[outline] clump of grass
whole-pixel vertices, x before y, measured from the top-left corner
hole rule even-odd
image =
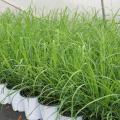
[[[112,20],[104,21],[96,15],[96,14],[90,17],[81,15],[77,12],[71,15],[68,14],[67,10],[62,11],[52,12],[46,16],[41,16],[38,18],[34,17],[30,11],[26,13],[22,12],[14,14],[8,11],[0,15],[0,74],[1,80],[6,81],[12,87],[16,87],[23,88],[31,85],[32,93],[37,90],[40,94],[40,101],[44,104],[60,104],[60,114],[75,117],[79,115],[83,115],[86,120],[104,120],[108,119],[113,120],[118,120],[120,117],[120,83],[120,40],[120,28],[118,24],[116,24],[114,19]]]

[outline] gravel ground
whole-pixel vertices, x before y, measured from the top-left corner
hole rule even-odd
[[[11,106],[10,105],[6,105],[4,106],[0,105],[0,120],[26,120],[25,117],[24,113],[20,113],[16,112],[13,111]],[[22,115],[22,119],[18,119],[18,118],[20,114]]]

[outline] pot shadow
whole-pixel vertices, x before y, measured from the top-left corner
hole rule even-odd
[[[13,111],[12,107],[10,106],[12,105],[0,105],[0,120],[20,120],[18,119],[20,115],[22,116],[22,120],[26,120],[25,115],[24,113],[21,113]]]

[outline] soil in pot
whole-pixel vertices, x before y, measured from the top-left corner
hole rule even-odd
[[[20,94],[24,97],[27,98],[31,97],[29,98],[31,98],[39,96],[40,92],[37,91],[39,90],[28,88],[21,90]]]
[[[14,83],[13,85],[10,81],[9,84],[8,82],[6,86],[7,88],[7,89],[11,90],[15,90],[14,86],[15,88]],[[17,88],[16,87],[16,89],[17,89]]]
[[[42,96],[39,98],[39,102],[43,105],[50,106],[58,106],[60,102],[61,101],[59,101],[57,96]]]
[[[1,79],[0,82],[0,84],[6,84],[6,80],[5,79]]]
[[[11,80],[6,82],[7,84],[7,86],[6,87],[11,90],[18,90],[22,88],[23,87],[20,81],[14,80],[13,81]],[[15,82],[16,81],[18,82]]]
[[[76,117],[76,115],[77,111],[78,113],[77,108],[76,106],[76,110],[73,111],[73,113],[69,107],[71,106],[64,106],[60,109],[59,114],[59,120],[82,120],[82,114],[79,113]]]

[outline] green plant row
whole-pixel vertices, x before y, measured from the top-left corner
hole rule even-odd
[[[76,12],[69,15],[67,10],[60,11],[51,12],[47,15],[41,16],[38,18],[34,17],[31,11],[27,12],[20,12],[16,14],[9,11],[0,14],[0,83],[7,83],[9,88],[20,89],[28,88],[30,90],[24,91],[26,96],[34,96],[39,95],[39,99],[42,103],[51,105],[58,104],[60,105],[60,113],[65,115],[76,116],[83,115],[85,120],[120,120],[120,26],[116,23],[114,17],[112,20],[104,21],[95,14],[91,16],[87,14],[81,14]]]

